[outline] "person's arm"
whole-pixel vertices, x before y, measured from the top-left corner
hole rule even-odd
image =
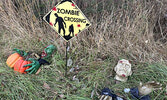
[[[66,24],[63,19],[63,22],[65,26],[66,29]]]
[[[57,18],[54,25],[55,26],[56,26],[57,20]]]

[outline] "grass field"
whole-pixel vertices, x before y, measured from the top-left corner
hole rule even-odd
[[[165,89],[167,82],[167,30],[166,32],[167,24],[167,17],[165,17],[167,13],[167,2],[164,0],[90,0],[74,0],[78,6],[88,18],[92,24],[89,28],[70,41],[70,48],[68,55],[73,61],[72,66],[68,67],[67,77],[65,77],[65,66],[66,62],[65,60],[66,42],[47,24],[43,21],[42,17],[56,4],[61,0],[0,0],[0,51],[1,49],[0,58],[0,96],[1,100],[80,100],[98,100],[96,93],[93,91],[99,91],[105,87],[109,87],[111,89],[117,94],[123,96],[129,100],[131,100],[130,95],[123,93],[123,88],[129,88],[138,86],[140,82],[155,81],[160,82],[163,86],[162,90],[155,91],[150,94],[152,100],[167,100],[166,89]],[[41,72],[37,75],[20,74],[15,72],[10,68],[5,63],[8,56],[12,53],[12,49],[15,48],[21,49],[25,51],[31,51],[40,54],[44,47],[50,44],[57,46],[57,51],[53,54],[52,63],[41,67]],[[133,74],[126,83],[122,83],[116,84],[114,79],[115,73],[113,70],[117,63],[122,58],[129,60],[132,64],[132,68]],[[70,68],[79,66],[77,71],[70,72]]]

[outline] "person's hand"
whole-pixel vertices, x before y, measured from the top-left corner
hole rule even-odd
[[[24,57],[28,55],[29,54],[24,51],[16,48],[13,49],[14,53],[15,53],[15,52],[23,56]]]
[[[25,67],[30,66],[32,66],[24,71],[28,72],[28,74],[35,74],[38,70],[40,67],[39,61],[35,60],[37,59],[30,58],[27,60],[32,62],[32,63],[25,65],[23,66]]]

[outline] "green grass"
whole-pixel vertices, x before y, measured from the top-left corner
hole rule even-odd
[[[123,93],[123,88],[130,88],[138,86],[140,82],[156,81],[161,83],[163,86],[163,90],[153,91],[150,95],[153,100],[165,100],[167,97],[165,94],[166,90],[165,89],[167,82],[167,52],[166,54],[167,47],[167,43],[161,43],[162,33],[160,32],[154,33],[153,29],[157,27],[156,23],[164,18],[166,5],[165,1],[149,0],[90,0],[75,0],[76,3],[90,21],[92,25],[86,30],[70,41],[70,50],[68,55],[73,61],[73,65],[68,68],[67,78],[65,75],[65,43],[61,37],[42,20],[43,15],[47,13],[59,0],[22,0],[0,0],[0,78],[0,100],[62,100],[66,98],[66,100],[97,100],[97,96],[95,92],[92,99],[90,98],[94,91],[99,91],[105,87],[108,87],[113,90],[116,94],[120,94],[130,100],[130,95]],[[37,75],[20,74],[15,72],[5,64],[6,59],[12,52],[13,47],[26,51],[31,51],[39,54],[45,46],[51,44],[56,45],[58,51],[53,56],[51,65],[47,65],[40,67],[42,68],[41,72]],[[116,84],[114,79],[115,73],[113,70],[118,61],[123,58],[132,61],[132,69],[133,73],[126,83],[122,83]],[[80,66],[79,72],[69,73],[70,68]],[[153,40],[156,33],[159,36],[157,41]],[[75,75],[79,80],[79,82],[72,80]],[[163,30],[164,25],[161,25]]]
[[[132,75],[126,83],[123,83],[115,84],[113,68],[115,65],[114,60],[110,59],[107,59],[103,61],[97,61],[89,60],[89,62],[85,60],[84,62],[88,63],[84,65],[80,65],[80,69],[79,73],[68,73],[67,77],[64,77],[65,71],[65,62],[64,55],[61,55],[57,53],[53,56],[53,61],[51,65],[47,65],[43,66],[41,72],[37,75],[20,74],[15,72],[11,68],[7,67],[3,60],[1,63],[0,74],[0,79],[1,85],[0,92],[0,96],[2,100],[20,99],[25,100],[56,100],[58,99],[63,100],[64,97],[68,100],[92,100],[91,95],[92,91],[97,89],[98,91],[104,87],[108,87],[117,93],[118,93],[127,98],[131,97],[127,94],[123,93],[123,89],[126,88],[130,88],[138,86],[139,82],[156,81],[160,82],[165,87],[161,90],[152,92],[150,95],[152,99],[156,98],[160,100],[167,98],[167,96],[165,96],[165,88],[167,81],[166,76],[167,78],[167,66],[166,66],[159,64],[134,64],[132,63],[133,74]],[[79,79],[79,83],[75,81],[71,80],[74,75]],[[97,94],[93,94],[93,99],[97,99]],[[44,83],[48,84],[49,88],[46,87],[48,86],[44,86]],[[61,95],[64,95],[63,98],[58,97]],[[77,66],[74,63],[73,66]],[[68,70],[70,69],[69,67]]]

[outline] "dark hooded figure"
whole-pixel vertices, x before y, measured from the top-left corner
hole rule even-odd
[[[72,37],[74,37],[74,28],[72,23],[69,27],[69,35],[70,37],[72,32]]]

